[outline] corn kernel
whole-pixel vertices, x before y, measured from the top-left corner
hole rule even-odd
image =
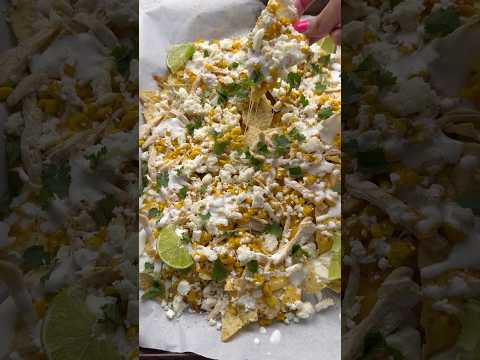
[[[308,217],[313,215],[314,211],[314,210],[313,206],[309,205],[308,205],[304,207],[303,208],[303,212],[305,217]]]
[[[74,77],[75,73],[76,70],[74,66],[70,64],[65,64],[64,67],[63,72],[64,70],[64,74],[68,75],[70,77]]]
[[[55,99],[40,99],[38,103],[38,105],[42,111],[48,114],[53,115],[57,113],[59,109],[59,101]]]
[[[47,306],[46,302],[42,299],[38,299],[40,300],[35,300],[33,303],[33,307],[36,313],[39,318],[43,318],[44,315],[48,306]]]
[[[122,118],[120,123],[120,127],[123,129],[128,129],[134,127],[138,120],[138,111],[136,110],[131,110],[133,111],[128,111]]]
[[[13,89],[12,87],[8,87],[4,86],[5,87],[0,87],[0,101],[5,101],[9,96],[12,93]]]

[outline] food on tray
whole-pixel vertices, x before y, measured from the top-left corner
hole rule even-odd
[[[140,284],[142,299],[159,301],[169,319],[181,316],[185,311],[204,312],[210,324],[221,330],[221,338],[225,342],[250,323],[265,325],[278,321],[290,323],[309,318],[334,304],[324,289],[340,290],[340,51],[327,39],[311,46],[291,25],[297,16],[291,2],[272,0],[261,14],[253,31],[245,37],[195,42],[173,46],[167,57],[168,76],[156,78],[159,90],[141,92],[144,122],[140,127],[140,140],[143,193],[140,198]]]
[[[0,100],[10,113],[4,124],[8,169],[0,169],[0,177],[8,176],[8,190],[0,194],[0,306],[3,314],[9,313],[9,321],[2,321],[3,346],[0,350],[0,358],[25,359],[132,358],[137,355],[138,304],[137,295],[137,247],[138,225],[136,205],[137,191],[138,76],[135,43],[125,36],[138,26],[137,2],[131,1],[49,1],[17,0],[11,2],[7,11],[9,22],[19,45],[0,54]]]
[[[479,36],[478,1],[423,1],[407,0],[383,2],[381,7],[373,6],[373,1],[347,2],[342,11],[350,21],[343,26],[344,86],[349,88],[344,93],[343,163],[345,175],[343,201],[343,241],[344,287],[342,303],[343,339],[342,358],[472,359],[479,355],[480,345],[478,333],[473,335],[472,322],[478,319],[478,290],[480,282],[478,271],[479,217],[480,109],[478,81]]]

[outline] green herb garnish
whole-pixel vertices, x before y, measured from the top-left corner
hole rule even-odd
[[[180,199],[185,199],[187,194],[188,188],[185,186],[183,186],[178,192],[177,194]]]
[[[324,107],[326,108],[321,108],[318,113],[318,119],[320,120],[324,120],[329,118],[333,115],[333,111],[331,107]]]
[[[98,151],[95,153],[88,155],[85,156],[86,159],[90,161],[90,168],[93,170],[97,168],[100,162],[105,156],[107,153],[107,149],[105,146],[101,146],[103,147]]]
[[[290,140],[284,135],[275,135],[273,138],[273,142],[275,146],[275,153],[279,156],[283,155],[289,152],[290,150]]]
[[[157,184],[157,191],[158,191],[163,187],[168,187],[169,181],[169,175],[167,171],[163,171],[165,172],[158,173],[157,176],[156,180]]]
[[[288,134],[291,139],[296,140],[299,142],[302,142],[306,140],[305,136],[299,132],[297,128],[293,128]]]
[[[454,8],[451,7],[446,9],[439,9],[431,13],[425,20],[425,31],[430,34],[434,36],[445,36],[449,34],[459,27],[461,23],[459,15]]]
[[[115,207],[115,197],[109,194],[101,200],[97,202],[96,206],[93,212],[93,217],[98,226],[107,226],[110,221],[113,217],[113,211]]]
[[[303,172],[301,168],[299,167],[290,167],[289,170],[289,176],[293,178],[299,178],[303,177]]]
[[[305,107],[309,105],[309,100],[304,97],[306,96],[302,95],[301,96],[299,100],[300,104],[304,107]]]
[[[264,76],[261,70],[257,69],[254,69],[252,72],[251,79],[253,83],[257,84],[261,82],[264,78]]]
[[[148,216],[149,218],[158,217],[160,216],[162,212],[157,208],[150,208],[148,212]]]
[[[299,87],[301,82],[301,76],[297,73],[290,72],[287,76],[287,83],[288,83],[290,87],[290,91],[295,88],[295,89]]]
[[[238,62],[233,62],[228,66],[229,70],[233,70],[237,68],[238,68],[239,64]]]
[[[258,261],[256,260],[252,260],[247,263],[247,269],[252,273],[256,273],[258,270]]]
[[[213,281],[220,282],[226,279],[228,276],[230,272],[225,268],[221,261],[217,258],[214,263],[213,265],[212,278]]]
[[[34,245],[26,249],[22,256],[22,265],[28,269],[32,269],[37,268],[41,266],[48,265],[50,262],[50,255],[44,250],[43,246]]]
[[[187,130],[189,135],[192,136],[194,135],[194,130],[202,127],[202,123],[201,119],[198,118],[194,120],[194,121],[187,124],[186,125]]]
[[[127,76],[129,72],[131,60],[137,57],[134,50],[124,45],[121,45],[116,47],[112,50],[111,55],[114,58],[116,67],[119,73],[123,75],[123,76]]]
[[[154,264],[150,262],[145,262],[144,266],[144,270],[146,273],[150,273],[154,271]]]
[[[204,57],[208,57],[210,54],[208,50],[204,50],[203,53]]]
[[[216,141],[214,144],[213,150],[216,155],[220,155],[224,154],[227,147],[229,143],[228,141],[224,141],[218,142]]]
[[[163,286],[157,282],[156,286],[154,286],[149,289],[143,294],[142,299],[145,300],[153,300],[159,298],[164,298],[165,296],[165,290]]]
[[[264,230],[265,233],[272,234],[278,237],[282,235],[283,231],[283,230],[280,224],[275,222],[271,224],[269,224],[267,225]]]
[[[201,214],[199,215],[202,220],[206,221],[211,218],[211,214],[212,213],[208,212],[205,214]]]
[[[266,155],[270,154],[269,153],[269,150],[267,144],[263,142],[258,142],[256,150],[259,154]]]

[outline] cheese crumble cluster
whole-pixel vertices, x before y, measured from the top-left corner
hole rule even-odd
[[[371,1],[347,1],[342,11],[350,21],[343,26],[344,95],[343,161],[345,172],[343,204],[344,294],[342,301],[344,327],[342,353],[346,358],[468,359],[477,356],[480,350],[478,333],[471,325],[479,319],[478,285],[479,219],[478,213],[480,108],[478,81],[478,55],[479,14],[478,1],[434,1],[406,0],[385,2]]]
[[[0,207],[0,307],[10,320],[2,321],[2,346],[0,357],[15,359],[65,359],[67,355],[86,358],[131,359],[138,356],[137,238],[138,224],[136,202],[137,195],[138,65],[134,43],[126,35],[138,26],[137,3],[120,0],[106,2],[78,1],[41,1],[17,0],[8,5],[8,21],[19,45],[0,54],[0,100],[9,113],[3,128],[6,142],[7,169],[0,169],[2,189]]]
[[[142,93],[144,123],[140,128],[140,146],[144,189],[140,199],[141,227],[140,285],[144,299],[157,299],[170,319],[180,316],[185,311],[208,312],[208,322],[222,329],[222,340],[227,340],[250,321],[266,325],[278,320],[288,323],[305,319],[333,304],[333,300],[323,297],[322,290],[328,287],[339,290],[340,212],[340,50],[330,54],[318,44],[309,47],[303,36],[292,28],[292,8],[271,0],[251,33],[243,38],[194,42],[194,54],[184,68],[164,78],[157,78],[159,90]],[[177,270],[166,265],[156,244],[164,228],[173,226],[179,240],[179,247],[187,250],[193,264],[187,269]]]

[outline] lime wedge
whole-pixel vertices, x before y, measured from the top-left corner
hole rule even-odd
[[[332,37],[331,36],[327,36],[323,38],[321,45],[321,49],[328,53],[334,53],[336,50],[336,45]]]
[[[161,260],[171,267],[175,269],[185,269],[193,265],[193,259],[186,248],[182,245],[181,240],[177,234],[176,234],[173,226],[170,225],[163,228],[159,233],[157,239],[156,247]]]
[[[42,327],[41,336],[44,349],[49,360],[120,360],[121,358],[111,341],[103,334],[95,333],[96,317],[90,311],[83,300],[80,291],[71,289],[66,289],[59,293],[54,299],[49,307]]]
[[[192,59],[195,49],[194,45],[191,43],[186,43],[184,44],[179,44],[172,47],[169,51],[167,55],[167,66],[172,73],[182,69],[189,60]]]

